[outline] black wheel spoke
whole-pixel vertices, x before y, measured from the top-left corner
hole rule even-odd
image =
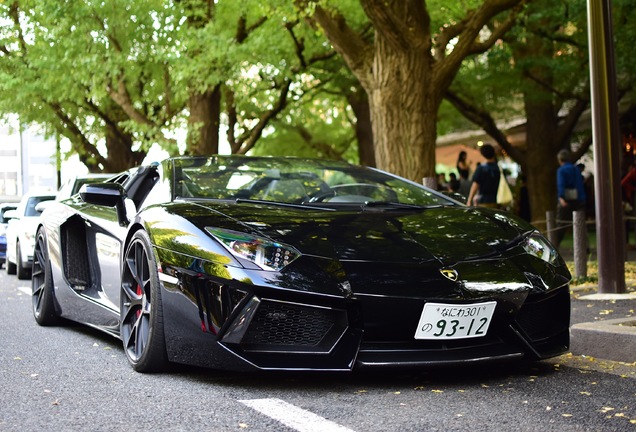
[[[57,325],[60,321],[60,317],[55,304],[54,295],[54,285],[51,267],[48,257],[46,236],[43,231],[38,231],[36,243],[34,250],[34,259],[31,278],[32,304],[33,313],[36,320],[40,325]]]
[[[124,256],[121,284],[120,312],[121,324],[120,330],[124,348],[129,361],[135,370],[144,372],[161,370],[168,362],[162,321],[157,319],[155,307],[160,311],[160,287],[154,257],[149,239],[145,232],[141,231],[134,234]]]
[[[141,242],[137,241],[131,245],[125,260],[126,267],[122,284],[123,297],[122,308],[122,327],[124,343],[129,354],[134,360],[138,360],[143,354],[149,340],[150,324],[150,297],[151,287],[149,267],[146,252]]]
[[[34,299],[33,298],[34,304],[34,310],[37,312],[41,311],[42,297],[43,290],[41,285],[40,287],[37,291],[33,293]]]

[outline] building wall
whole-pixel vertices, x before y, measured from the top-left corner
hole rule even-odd
[[[46,138],[35,126],[23,126],[21,131],[17,119],[11,119],[0,124],[0,201],[18,201],[25,192],[48,192],[57,190],[56,147],[55,139]]]

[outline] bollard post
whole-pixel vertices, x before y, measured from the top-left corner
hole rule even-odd
[[[552,244],[556,246],[557,241],[556,222],[556,215],[554,210],[547,210],[546,213],[546,223],[547,235],[548,239]]]
[[[437,178],[435,177],[424,177],[422,182],[424,186],[434,190],[436,190],[438,185],[437,182]]]
[[[583,278],[587,277],[587,263],[588,245],[586,221],[586,216],[585,211],[573,211],[573,252],[574,256],[575,278]]]

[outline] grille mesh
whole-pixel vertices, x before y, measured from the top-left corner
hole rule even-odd
[[[335,312],[327,309],[322,309],[292,304],[264,301],[260,305],[256,314],[252,320],[243,341],[244,344],[265,345],[300,346],[302,347],[317,346],[334,325],[335,321]]]
[[[532,341],[537,341],[551,337],[566,330],[569,326],[569,313],[564,313],[564,311],[569,311],[569,292],[566,290],[561,290],[560,292],[549,297],[545,297],[538,301],[528,301],[520,310],[515,320]]]
[[[89,285],[91,280],[85,236],[86,233],[84,228],[80,229],[76,226],[65,226],[64,267],[67,279],[71,284],[85,287]]]

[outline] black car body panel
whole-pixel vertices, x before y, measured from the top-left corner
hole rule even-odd
[[[420,186],[369,168],[369,182],[399,183],[395,197],[415,196],[421,192],[424,201],[392,202],[363,196],[367,183],[349,183],[347,193],[325,191],[325,185],[315,186],[316,193],[335,197],[312,201],[311,196],[286,199],[295,193],[271,191],[270,184],[290,179],[312,188],[317,176],[286,167],[328,166],[330,176],[337,169],[357,175],[359,167],[322,161],[218,156],[210,158],[173,158],[109,181],[122,184],[120,200],[114,187],[103,197],[112,207],[94,204],[104,187],[84,186],[84,192],[48,207],[42,219],[54,283],[55,305],[59,315],[120,337],[121,281],[127,247],[136,230],[147,232],[158,267],[166,348],[169,361],[223,369],[314,370],[349,370],[368,367],[421,366],[523,358],[542,359],[567,352],[569,344],[569,273],[563,261],[533,227],[510,214],[496,210],[466,207]],[[445,320],[438,321],[440,340],[414,338],[426,304],[469,305],[449,313],[463,314],[488,302],[495,302],[487,333],[477,337],[453,338]],[[226,195],[210,186],[234,167],[244,183]],[[243,179],[250,164],[266,168],[252,179]],[[263,257],[270,246],[285,257],[270,266],[271,256]],[[529,253],[528,244],[535,237],[539,243],[540,253]],[[256,253],[232,252],[235,245],[256,248]],[[280,163],[278,171],[266,167]]]

